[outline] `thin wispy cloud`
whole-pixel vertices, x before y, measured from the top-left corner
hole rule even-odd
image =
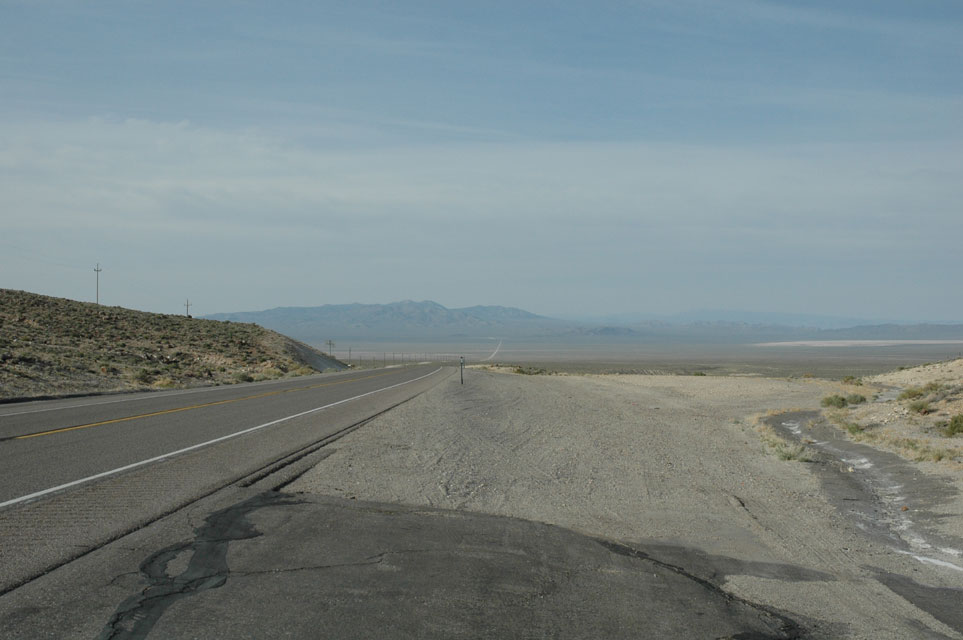
[[[963,266],[955,245],[963,230],[957,204],[963,200],[963,55],[950,39],[963,33],[963,20],[952,4],[807,5],[767,2],[680,2],[461,5],[425,2],[407,8],[296,2],[268,12],[255,5],[89,3],[84,5],[6,4],[0,26],[0,120],[0,204],[5,242],[20,249],[0,252],[0,285],[83,299],[90,264],[105,263],[105,293],[113,304],[175,311],[185,293],[199,301],[198,313],[333,302],[431,298],[454,306],[487,303],[511,304],[544,313],[671,311],[713,307],[926,319],[963,318],[963,307],[931,285]]]

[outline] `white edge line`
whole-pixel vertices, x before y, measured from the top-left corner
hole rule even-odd
[[[415,382],[433,375],[443,369],[440,367],[430,373],[417,378],[341,400],[319,407],[278,419],[256,426],[154,457],[53,487],[0,503],[0,508],[20,503],[68,488],[113,475],[197,449],[278,424],[282,422],[301,417],[338,405],[371,395]]]

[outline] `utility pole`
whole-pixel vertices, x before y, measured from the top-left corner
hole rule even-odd
[[[348,361],[349,365],[351,361],[351,352],[352,350],[350,346],[349,345],[348,354]]]
[[[189,311],[191,304],[189,300],[190,299],[186,299],[185,306],[186,311],[186,315],[189,319],[191,317]]]
[[[327,340],[325,344],[328,346],[329,350],[328,354],[333,357],[334,353],[333,351],[335,344],[331,339]]]
[[[98,262],[94,269],[96,276],[96,303],[99,304],[99,274],[102,270]]]

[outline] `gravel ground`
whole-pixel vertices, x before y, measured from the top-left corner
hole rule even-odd
[[[422,505],[517,517],[552,524],[630,544],[705,577],[738,596],[790,612],[818,637],[889,638],[963,636],[886,587],[879,576],[911,576],[913,583],[942,587],[941,595],[956,598],[963,576],[951,568],[926,566],[861,533],[858,524],[832,505],[810,464],[777,458],[754,430],[754,415],[794,408],[814,408],[839,386],[832,382],[731,377],[657,376],[528,376],[470,370],[462,387],[455,377],[337,442],[337,450],[286,490],[411,505]],[[963,537],[959,517],[947,526]]]

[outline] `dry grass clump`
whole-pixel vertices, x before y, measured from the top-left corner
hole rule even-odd
[[[899,396],[899,400],[914,400],[919,399],[925,396],[934,395],[946,390],[946,386],[940,383],[934,381],[922,386],[911,386],[902,391]]]
[[[182,316],[155,314],[43,296],[20,291],[0,289],[0,398],[8,398],[133,389],[169,388],[232,383],[241,380],[268,379],[314,372],[295,356],[289,339],[256,325],[195,319]]]
[[[764,417],[769,417],[786,412],[771,410],[764,415],[754,417],[751,421],[754,425],[754,429],[766,447],[768,451],[780,459],[786,461],[812,462],[814,458],[810,449],[803,444],[790,442],[784,438],[771,426],[764,421]]]
[[[963,435],[963,414],[958,414],[944,424],[941,424],[941,430],[946,437],[953,437],[959,435]]]
[[[914,400],[908,404],[908,408],[913,412],[921,415],[925,415],[933,411],[929,402],[925,400]]]
[[[822,399],[821,406],[826,407],[844,408],[847,404],[846,399],[842,396],[837,394],[833,394],[835,395],[828,396]]]
[[[547,373],[545,369],[536,367],[526,366],[517,366],[513,368],[513,373],[521,375],[542,375]]]
[[[855,438],[856,441],[864,441],[874,444],[884,445],[888,449],[892,450],[904,457],[917,462],[950,462],[959,461],[963,455],[963,447],[947,446],[940,442],[935,442],[927,438],[919,438],[905,437],[883,431],[878,432],[866,432],[862,438]]]
[[[821,406],[826,407],[843,408],[849,405],[856,405],[865,403],[867,401],[866,397],[860,394],[851,393],[845,396],[834,394],[823,398],[821,402]]]

